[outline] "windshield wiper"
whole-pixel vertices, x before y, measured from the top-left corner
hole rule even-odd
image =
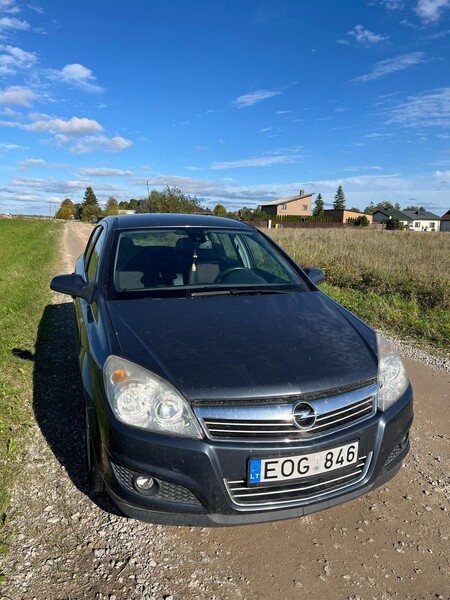
[[[228,296],[232,295],[232,291],[228,289],[224,289],[222,290],[212,290],[192,292],[190,293],[190,297],[198,297],[219,296]]]
[[[286,294],[296,290],[291,289],[287,290],[278,289],[262,288],[255,288],[252,287],[248,288],[233,288],[229,290],[232,295],[251,295],[274,294]]]
[[[247,288],[232,288],[209,290],[198,291],[194,291],[190,293],[190,297],[203,297],[226,296],[253,295],[272,294],[284,294],[289,293],[293,291],[292,289],[287,290],[264,288],[258,288],[251,287]]]

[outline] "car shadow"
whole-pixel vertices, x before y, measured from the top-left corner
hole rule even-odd
[[[94,494],[89,490],[85,459],[84,410],[84,401],[75,347],[75,316],[73,303],[47,305],[40,320],[34,356],[21,355],[21,350],[16,348],[12,352],[26,360],[34,360],[33,393],[33,407],[36,420],[41,431],[53,453],[64,468],[75,486],[103,510],[115,514],[122,514],[115,506],[106,494]]]

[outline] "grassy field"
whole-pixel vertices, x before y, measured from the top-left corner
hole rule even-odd
[[[450,235],[442,234],[377,231],[352,228],[335,230],[319,229],[290,229],[270,230],[271,235],[302,267],[319,267],[325,270],[327,278],[321,289],[373,326],[379,328],[422,346],[435,348],[449,354],[450,326]]]
[[[0,219],[0,362],[1,366],[0,377],[0,555],[3,548],[1,534],[8,504],[8,490],[14,475],[15,463],[26,438],[26,432],[33,421],[32,399],[33,395],[34,352],[38,326],[45,306],[50,302],[49,282],[57,267],[58,257],[57,246],[61,228],[61,223],[35,220]]]

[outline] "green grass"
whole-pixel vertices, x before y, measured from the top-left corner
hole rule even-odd
[[[59,259],[57,247],[62,225],[48,220],[0,219],[0,424],[0,554],[4,551],[3,526],[5,522],[9,500],[9,495],[21,450],[26,443],[26,433],[33,422],[33,411],[32,407],[34,355],[38,327],[44,308],[52,300],[48,282],[56,271]]]
[[[327,280],[321,287],[327,294],[351,310],[371,325],[428,349],[435,349],[444,354],[449,354],[450,324],[450,234],[392,232],[350,228],[336,230],[314,229],[287,229],[281,230],[271,230],[270,235],[303,267],[319,267],[325,269]]]

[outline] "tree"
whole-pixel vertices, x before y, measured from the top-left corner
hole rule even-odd
[[[182,193],[180,189],[176,187],[166,186],[165,191],[159,192],[153,189],[148,198],[141,200],[136,210],[137,213],[185,213],[190,214],[205,211],[198,201],[196,197],[191,197]]]
[[[74,219],[81,219],[82,210],[82,206],[81,203],[75,203],[74,206],[74,214],[73,212]]]
[[[354,212],[361,212],[361,210],[360,209],[356,207],[351,207],[353,208],[348,209],[349,211]]]
[[[354,226],[361,227],[368,227],[369,223],[369,222],[368,218],[364,215],[361,215],[357,217],[354,222]]]
[[[406,211],[416,212],[420,212],[425,211],[425,208],[423,207],[419,207],[412,205],[410,206],[405,207],[407,208],[402,209]]]
[[[333,205],[333,209],[338,210],[344,210],[345,208],[345,195],[343,189],[341,185],[339,185],[335,195]]]
[[[101,209],[99,205],[98,201],[91,187],[87,187],[85,191],[84,197],[80,210],[81,215],[80,217],[83,222],[95,222],[101,214]]]
[[[400,210],[400,206],[398,203],[392,204],[391,202],[387,201],[383,201],[376,204],[375,205],[372,201],[363,211],[367,214],[372,214],[377,211],[390,210]]]
[[[316,198],[313,211],[312,216],[317,217],[323,217],[324,215],[324,202],[321,194],[319,193]]]
[[[60,207],[56,213],[55,218],[59,219],[63,219],[67,220],[72,218],[74,214],[74,205],[71,199],[67,198],[61,202]]]
[[[217,204],[212,211],[215,216],[224,217],[228,216],[227,215],[227,211],[226,208],[222,205],[221,204]]]
[[[270,217],[258,206],[255,210],[244,206],[240,209],[237,212],[239,220],[246,221],[267,221]]]
[[[115,215],[119,214],[119,205],[118,201],[114,198],[113,197],[109,197],[106,203],[106,204],[104,212],[105,216],[111,215]]]
[[[403,224],[398,220],[400,219],[387,219],[383,220],[383,224],[385,224],[386,228],[386,230],[403,230],[404,228]]]

